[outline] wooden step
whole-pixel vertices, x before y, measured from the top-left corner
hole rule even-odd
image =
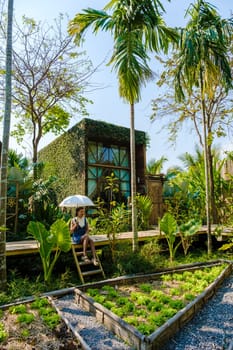
[[[100,269],[96,270],[98,269],[94,270],[92,270],[84,272],[82,272],[82,275],[85,276],[92,275],[100,273],[102,273],[102,270]]]
[[[90,262],[84,261],[79,261],[79,265],[81,266],[86,265],[84,266],[89,265],[93,265],[93,263],[91,260]]]
[[[72,250],[76,266],[82,283],[85,283],[84,278],[84,276],[88,276],[96,274],[102,274],[103,278],[105,278],[105,274],[102,267],[101,262],[97,252],[97,258],[98,264],[96,267],[93,263],[90,258],[90,262],[84,261],[83,261],[79,258],[84,255],[82,250],[76,251],[76,247],[72,246]],[[92,251],[88,250],[87,253],[88,256],[90,256]],[[82,271],[82,268],[85,268],[86,266],[86,271]],[[89,271],[88,269],[89,267]]]

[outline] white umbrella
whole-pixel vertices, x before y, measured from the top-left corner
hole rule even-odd
[[[59,207],[80,207],[93,206],[95,205],[89,197],[82,195],[73,195],[65,198],[59,205]]]

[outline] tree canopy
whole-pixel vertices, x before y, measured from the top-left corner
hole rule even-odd
[[[37,22],[29,18],[23,17],[22,21],[22,25],[16,24],[15,29],[15,43],[13,53],[13,74],[12,78],[13,112],[16,121],[12,133],[19,143],[23,141],[24,137],[30,135],[32,147],[32,159],[35,164],[37,161],[38,146],[41,139],[46,133],[50,132],[58,134],[68,127],[71,118],[76,115],[81,116],[87,115],[86,107],[87,99],[84,95],[84,91],[88,84],[88,80],[93,71],[90,60],[85,57],[83,52],[78,51],[71,39],[64,30],[64,16],[60,15],[60,17],[54,21],[54,25],[50,25],[46,22]]]

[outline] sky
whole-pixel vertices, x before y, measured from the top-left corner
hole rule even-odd
[[[111,36],[101,32],[94,36],[89,30],[82,48],[87,54],[94,66],[101,64],[98,70],[92,78],[92,83],[99,86],[101,88],[88,93],[87,97],[93,101],[93,104],[87,106],[90,118],[107,122],[127,127],[130,127],[130,111],[129,106],[120,99],[118,93],[118,84],[116,76],[106,64],[111,55],[113,44]],[[147,150],[147,162],[153,159],[158,159],[163,156],[169,160],[165,163],[164,171],[171,166],[182,165],[178,157],[186,152],[193,154],[197,138],[189,129],[180,131],[175,145],[171,145],[168,141],[168,135],[165,129],[161,131],[159,124],[150,122],[151,108],[151,100],[156,97],[160,93],[155,81],[148,83],[146,87],[142,89],[141,101],[135,105],[135,129],[144,131],[149,135],[150,141],[150,145]],[[32,0],[14,0],[14,13],[19,18],[24,15],[31,17],[37,20],[52,22],[61,13],[67,14],[71,20],[82,9],[90,7],[98,9],[102,9],[109,0],[42,0],[38,1]],[[166,13],[164,17],[167,25],[172,26],[185,26],[185,12],[192,0],[172,0],[170,2],[163,0],[163,4],[166,9]],[[233,9],[232,0],[208,0],[211,4],[215,5],[218,11],[223,18],[229,18]],[[157,73],[161,72],[161,65],[152,57],[150,64],[154,71]],[[45,146],[56,137],[52,135],[47,135],[40,143],[39,149]],[[10,139],[10,147],[18,151],[21,147],[18,147],[13,139]],[[78,116],[72,120],[71,126],[82,119]],[[228,139],[222,143],[229,144]],[[28,152],[27,157],[31,153],[28,148]]]

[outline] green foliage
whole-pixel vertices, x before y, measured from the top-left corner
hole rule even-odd
[[[75,114],[87,116],[86,105],[89,101],[84,97],[83,92],[87,77],[86,74],[91,75],[91,62],[87,59],[81,58],[82,53],[78,53],[68,35],[62,29],[64,25],[63,20],[65,16],[60,16],[55,20],[54,25],[34,21],[33,28],[26,18],[23,18],[22,25],[17,34],[20,43],[15,54],[16,65],[12,74],[17,77],[13,80],[15,84],[13,101],[16,103],[15,114],[16,119],[15,128],[12,133],[20,143],[25,135],[30,135],[33,147],[33,161],[37,163],[37,155],[38,145],[41,139],[46,133],[51,132],[57,134],[61,133],[69,124],[71,116]]]
[[[166,319],[165,319],[164,315],[160,314],[156,315],[155,313],[155,315],[151,314],[149,319],[152,324],[152,325],[154,329],[154,330],[158,327],[162,326]]]
[[[35,316],[33,314],[29,313],[21,313],[23,314],[19,314],[17,318],[17,322],[20,323],[30,324],[31,323],[35,320]]]
[[[88,288],[87,290],[87,294],[88,294],[92,297],[94,297],[99,294],[99,290],[95,288]]]
[[[188,294],[184,294],[184,296],[185,300],[190,301],[194,300],[195,299],[195,295],[190,293],[186,293]]]
[[[230,238],[228,243],[223,244],[219,249],[219,251],[231,251],[233,247],[233,239],[231,238]]]
[[[49,329],[53,329],[57,327],[61,320],[60,316],[55,312],[53,312],[47,315],[43,315],[42,319],[43,321]]]
[[[71,242],[69,229],[67,224],[63,219],[59,219],[53,223],[50,228],[50,231],[47,231],[45,227],[42,223],[38,222],[30,222],[27,228],[28,233],[35,239],[39,242],[39,251],[42,262],[44,273],[44,278],[45,282],[49,282],[51,278],[52,271],[62,251],[67,253],[71,248]]]
[[[50,314],[54,313],[54,309],[51,307],[47,306],[45,307],[40,307],[39,310],[39,315],[43,318],[45,316],[52,315]]]
[[[163,308],[163,304],[158,301],[156,301],[152,300],[148,305],[147,308],[148,306],[148,310],[154,312],[152,311],[156,312],[159,311]]]
[[[146,255],[140,253],[140,251],[136,252],[132,252],[132,250],[129,245],[130,244],[126,244],[120,248],[122,249],[116,251],[115,264],[117,268],[117,275],[123,275],[137,272],[136,273],[149,271],[153,271],[156,267],[147,259]]]
[[[49,305],[50,305],[48,299],[46,298],[36,298],[34,302],[32,302],[30,306],[31,306],[32,309],[39,309],[43,307],[45,307]]]
[[[85,135],[90,138],[94,138],[93,137],[94,134],[97,139],[102,139],[109,140],[109,142],[114,143],[129,143],[130,137],[130,131],[127,127],[117,126],[113,124],[102,121],[98,121],[87,118],[82,120],[82,124],[84,124],[85,131]],[[146,136],[145,132],[141,131],[135,130],[135,140],[136,144],[142,144],[146,145],[148,142],[147,136]]]
[[[159,268],[163,266],[163,260],[161,256],[161,247],[158,240],[157,239],[154,239],[150,240],[146,243],[140,248],[140,256],[147,261],[147,264],[150,264],[151,268]]]
[[[198,220],[192,219],[187,222],[180,225],[179,227],[179,231],[183,248],[185,256],[187,255],[189,247],[191,246],[194,236],[200,229],[201,227],[201,222]]]
[[[15,314],[26,313],[26,311],[27,309],[25,304],[21,304],[19,305],[11,306],[9,309],[10,313]]]
[[[30,331],[27,329],[22,329],[20,335],[21,333],[21,337],[26,338],[28,338],[30,334]]]
[[[161,158],[157,160],[153,159],[150,160],[147,165],[146,172],[148,174],[154,175],[159,174],[161,174],[162,170],[163,167],[165,162],[169,160],[166,157],[162,156]]]
[[[56,176],[49,176],[45,181],[41,178],[33,182],[32,187],[32,194],[29,200],[30,204],[30,209],[33,221],[39,221],[44,224],[47,229],[48,227],[61,215],[60,210],[57,205],[57,200],[55,190],[58,180]]]
[[[114,264],[116,257],[116,249],[117,233],[124,232],[128,231],[129,227],[129,211],[125,208],[125,204],[123,203],[120,205],[115,206],[117,207],[112,208],[110,214],[101,208],[99,210],[99,215],[94,222],[95,232],[106,234],[109,240],[112,257]],[[102,204],[99,200],[99,205],[103,205]],[[93,221],[90,222],[93,223]]]
[[[109,192],[109,196],[110,206],[110,214],[112,210],[112,206],[113,208],[115,204],[114,198],[114,194],[119,192],[119,184],[118,179],[113,172],[110,175],[105,177],[106,183],[107,183],[104,189],[107,192]]]
[[[170,300],[169,303],[170,307],[174,309],[180,310],[181,309],[185,306],[184,302],[181,300]]]
[[[145,283],[144,284],[140,284],[139,287],[140,290],[144,292],[148,292],[147,293],[151,292],[152,288],[151,284]]]
[[[4,323],[0,322],[0,343],[6,340],[8,336],[8,334],[6,330],[5,329]]]
[[[173,317],[176,313],[178,311],[172,308],[168,307],[169,308],[163,308],[161,311],[161,317],[165,319],[168,318],[169,318]]]
[[[173,262],[175,255],[176,252],[178,248],[181,243],[181,241],[180,240],[177,244],[175,243],[178,231],[177,223],[174,217],[169,213],[165,213],[159,224],[160,226],[161,231],[165,234],[166,242],[167,240],[169,250],[170,258],[170,262]]]
[[[136,198],[137,215],[138,225],[138,229],[143,230],[147,230],[149,227],[149,221],[151,214],[153,206],[152,200],[147,196],[145,195],[137,195]]]
[[[101,289],[106,292],[107,292],[107,294],[109,297],[114,299],[114,298],[118,296],[118,292],[116,291],[114,287],[110,286],[105,286]]]
[[[129,226],[128,222],[129,218],[129,211],[125,208],[125,204],[123,202],[122,204],[117,206],[117,207],[112,209],[111,215],[110,218],[112,225],[112,230],[114,233],[125,232],[127,231]]]
[[[172,273],[161,276],[161,280],[156,283],[142,283],[138,286],[136,282],[133,286],[123,286],[116,289],[109,285],[105,285],[99,289],[88,289],[88,295],[94,295],[95,300],[102,304],[125,321],[135,327],[141,332],[148,335],[155,331],[156,328],[161,326],[170,318],[174,316],[177,312],[185,307],[189,301],[193,300],[198,294],[202,293],[204,289],[218,277],[221,272],[226,266],[226,264],[195,270],[197,271],[186,271],[178,273]],[[174,284],[178,288],[173,288]]]

